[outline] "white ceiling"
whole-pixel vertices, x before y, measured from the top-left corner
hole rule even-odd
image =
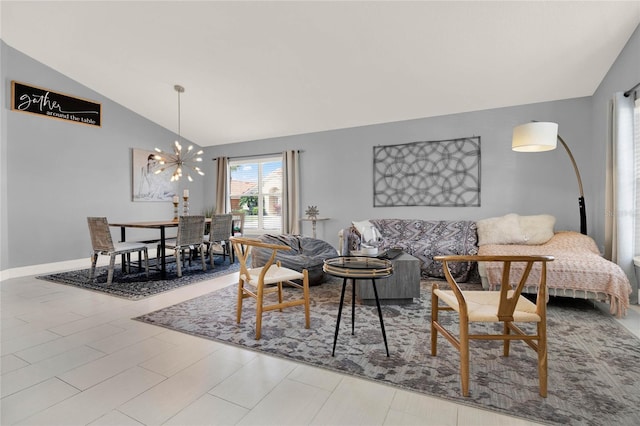
[[[200,145],[206,146],[455,113],[592,95],[640,21],[640,1],[479,1],[457,2],[346,1],[224,2],[219,1],[59,2],[1,1],[1,38],[9,45],[170,130],[177,131],[177,94],[172,87],[179,83],[187,89],[181,96],[181,135]]]

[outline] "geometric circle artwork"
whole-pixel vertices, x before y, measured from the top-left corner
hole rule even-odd
[[[434,206],[455,207],[480,206],[480,136],[448,140],[420,142],[374,147],[374,207],[407,206]]]

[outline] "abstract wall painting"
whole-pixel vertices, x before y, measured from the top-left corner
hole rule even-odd
[[[480,207],[480,168],[481,162],[480,137],[473,137],[435,141],[425,141],[374,147],[374,207],[425,206],[454,207]]]

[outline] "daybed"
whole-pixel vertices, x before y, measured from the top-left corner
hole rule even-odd
[[[420,260],[421,275],[424,279],[430,277],[445,278],[441,262],[435,262],[432,257],[440,255],[474,255],[478,252],[476,226],[475,221],[449,220],[385,219],[371,219],[367,221],[354,222],[350,228],[343,229],[340,233],[340,252],[344,255],[356,253],[361,250],[363,241],[367,244],[372,244],[377,247],[378,253],[390,248],[399,248]],[[454,278],[460,282],[465,282],[477,272],[474,262],[457,262],[451,269]]]
[[[480,255],[552,255],[556,260],[547,264],[547,286],[549,296],[559,296],[585,298],[609,302],[610,312],[620,317],[624,316],[629,305],[629,299],[632,289],[626,274],[618,265],[605,259],[600,255],[595,241],[588,236],[576,232],[568,231],[553,232],[555,219],[549,215],[523,216],[513,214],[498,218],[485,219],[477,222]],[[489,262],[478,266],[484,289],[492,289],[501,282],[502,267],[500,263]],[[526,292],[535,293],[540,276],[540,267],[532,271],[527,284]],[[511,266],[516,272],[520,272],[524,265],[515,264]]]

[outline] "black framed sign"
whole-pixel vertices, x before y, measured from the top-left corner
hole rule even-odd
[[[101,104],[96,102],[52,91],[42,88],[21,83],[16,81],[12,81],[12,88],[11,109],[17,111],[93,126],[101,127]]]

